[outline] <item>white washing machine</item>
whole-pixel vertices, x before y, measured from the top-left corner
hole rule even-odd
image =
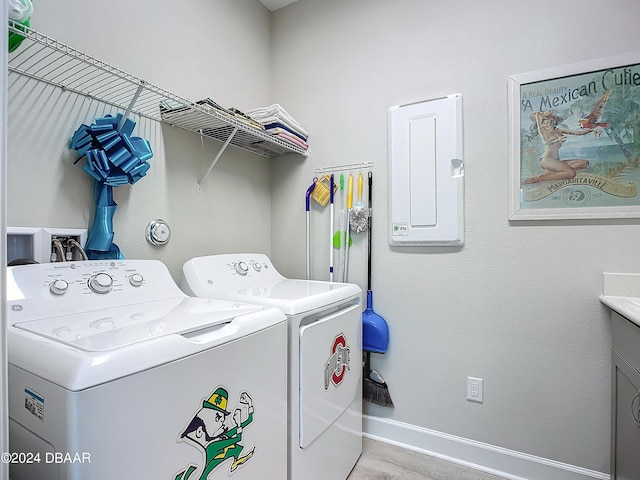
[[[249,302],[277,308],[287,315],[289,326],[289,480],[345,480],[362,452],[362,322],[361,289],[353,284],[287,279],[278,272],[267,256],[260,254],[230,254],[193,258],[184,264],[181,286],[188,294],[203,297]]]
[[[111,480],[122,478],[165,480],[212,480],[232,477],[245,480],[283,479],[287,476],[286,316],[277,309],[231,301],[190,298],[180,290],[161,261],[147,260],[108,260],[19,266],[7,268],[8,375],[11,461],[10,472],[12,480]]]

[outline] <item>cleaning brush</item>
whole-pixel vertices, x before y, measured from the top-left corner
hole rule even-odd
[[[363,181],[363,174],[360,172],[358,180],[358,202],[350,210],[350,221],[351,231],[357,234],[366,231],[368,227],[368,213],[362,201]]]
[[[311,198],[312,198],[323,207],[327,205],[330,199],[331,185],[331,175],[326,175],[316,180],[315,188],[311,194]],[[334,194],[337,188],[337,184],[333,183],[334,190]]]

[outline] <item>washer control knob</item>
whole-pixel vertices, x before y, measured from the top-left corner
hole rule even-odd
[[[104,294],[108,293],[112,290],[113,284],[113,278],[109,275],[105,273],[99,273],[90,277],[88,284],[89,288],[94,292],[100,294]]]
[[[143,276],[139,273],[135,273],[129,276],[129,282],[132,286],[137,287],[141,286],[144,280]]]
[[[256,262],[252,264],[255,271],[260,272],[262,268],[262,265]]]
[[[57,295],[61,295],[65,294],[67,290],[69,285],[68,282],[62,279],[56,279],[50,284],[49,289],[51,293]]]
[[[235,263],[234,268],[235,272],[242,276],[245,276],[248,272],[249,269],[246,263],[242,261]]]

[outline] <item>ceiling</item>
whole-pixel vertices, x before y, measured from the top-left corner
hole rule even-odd
[[[298,0],[260,0],[261,3],[267,7],[270,11],[274,11],[291,4],[296,2]]]

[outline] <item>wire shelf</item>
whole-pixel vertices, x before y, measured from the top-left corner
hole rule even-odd
[[[234,132],[229,144],[258,155],[270,158],[292,152],[308,157],[308,151],[274,137],[226,112],[178,96],[34,30],[9,21],[9,31],[23,35],[25,39],[17,50],[9,55],[9,74],[18,74],[44,82],[74,93],[92,98],[123,110],[126,117],[131,113],[162,122],[226,143]]]

